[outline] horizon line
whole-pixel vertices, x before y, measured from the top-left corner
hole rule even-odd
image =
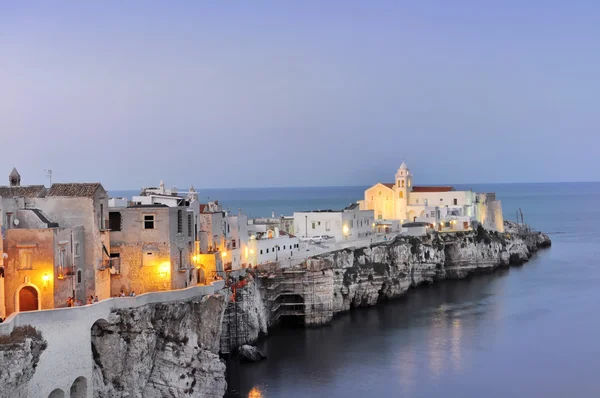
[[[255,189],[286,189],[309,188],[359,188],[373,186],[380,182],[370,185],[308,185],[286,186],[264,186],[228,187],[207,187],[195,188],[196,191],[204,189],[211,190],[232,190]],[[470,183],[438,184],[424,184],[420,186],[440,186],[457,185],[461,186],[468,185],[512,185],[535,184],[575,184],[596,183],[600,183],[600,181],[538,181],[534,182],[484,182]],[[114,191],[131,191],[139,189],[149,188],[151,187],[142,187],[144,188],[112,189],[105,188],[107,192]],[[189,192],[189,190],[181,190],[178,188],[181,192]]]

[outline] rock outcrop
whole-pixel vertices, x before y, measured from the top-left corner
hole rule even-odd
[[[96,322],[92,329],[92,349],[94,357],[94,396],[99,397],[222,397],[226,391],[225,368],[218,355],[221,323],[227,299],[222,295],[212,295],[185,301],[163,304],[153,304],[133,309],[118,310],[110,314],[109,319]]]
[[[241,359],[241,362],[257,362],[262,360],[266,358],[266,357],[257,347],[249,345],[243,345],[238,349],[238,353]]]
[[[10,335],[0,337],[0,385],[2,388],[0,395],[3,396],[17,398],[24,398],[28,396],[27,389],[27,384],[34,374],[40,356],[47,346],[46,341],[42,338],[41,334],[32,327],[28,326],[14,328]]]
[[[294,296],[293,300],[299,300],[305,325],[319,325],[329,323],[335,314],[357,307],[372,306],[383,300],[393,299],[402,296],[412,287],[447,279],[460,279],[474,273],[488,272],[500,267],[523,264],[540,248],[550,246],[551,242],[546,234],[530,231],[527,226],[505,222],[506,233],[494,232],[479,228],[475,231],[446,234],[431,234],[421,238],[409,237],[398,237],[394,240],[357,248],[350,248],[331,252],[308,259],[302,266],[292,269],[262,272],[262,277],[247,285],[240,293],[245,295],[248,312],[266,315],[268,327],[277,322],[284,316],[298,316],[297,305],[282,302]],[[248,316],[249,330],[262,330],[264,325],[253,316]],[[255,334],[245,336],[244,342],[252,342]],[[287,309],[295,307],[296,313]]]

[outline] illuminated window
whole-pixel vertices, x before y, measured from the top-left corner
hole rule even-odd
[[[400,180],[398,180],[397,185],[399,188],[401,185],[401,184]]]
[[[403,179],[402,182],[401,186],[404,187],[405,185],[405,183]]]
[[[411,181],[409,178],[408,182],[408,186],[410,189],[411,185]]]
[[[403,198],[403,191],[400,191],[399,194],[399,198]]]

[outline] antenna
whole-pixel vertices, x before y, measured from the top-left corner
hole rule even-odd
[[[46,170],[43,171],[46,173],[46,177],[50,178],[49,179],[49,187],[53,186],[52,185],[52,170],[50,169]]]

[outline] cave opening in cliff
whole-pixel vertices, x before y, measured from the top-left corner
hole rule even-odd
[[[303,327],[305,322],[305,307],[304,298],[301,294],[288,293],[284,293],[277,298],[276,303],[279,313],[279,321],[280,325],[288,327]]]

